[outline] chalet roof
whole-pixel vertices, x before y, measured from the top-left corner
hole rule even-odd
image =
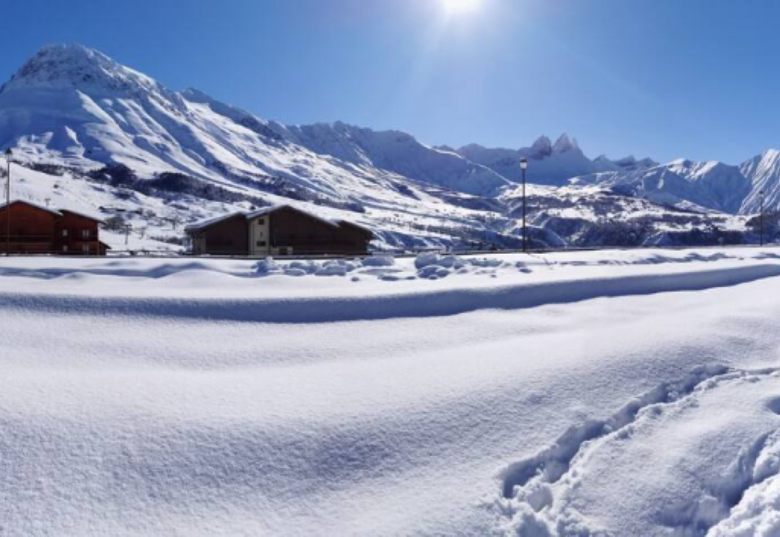
[[[227,220],[241,216],[248,220],[252,220],[259,217],[264,216],[285,208],[304,214],[325,224],[334,227],[339,227],[342,221],[332,221],[317,215],[288,204],[281,204],[262,208],[252,211],[241,211],[212,218],[191,224],[185,227],[185,231],[189,232],[202,230]]]
[[[256,210],[245,213],[245,217],[248,219],[253,219],[265,215],[269,214],[283,207],[288,207],[288,205],[275,205],[261,208]]]
[[[287,204],[282,204],[263,208],[246,214],[246,218],[249,220],[281,210],[286,208],[306,215],[323,223],[334,227],[338,227],[338,223],[291,205]]]
[[[10,205],[19,204],[23,204],[52,214],[56,216],[63,216],[63,213],[69,213],[101,223],[105,223],[102,219],[90,214],[69,209],[56,209],[28,200],[18,199],[10,201]],[[7,205],[5,202],[0,205],[0,210],[4,209]]]
[[[106,223],[103,219],[87,213],[76,211],[69,209],[59,209],[59,213],[68,213],[92,220],[102,224]]]
[[[0,204],[0,210],[5,209],[8,205],[22,204],[30,206],[43,211],[48,212],[57,216],[62,216],[62,213],[59,211],[31,201],[27,200],[13,200],[9,203],[4,203]]]
[[[365,226],[356,223],[351,221],[341,220],[340,219],[337,223],[340,225],[345,225],[353,227],[364,231],[373,234],[373,230],[372,230]]]
[[[185,231],[198,231],[206,228],[221,222],[229,220],[240,216],[246,217],[247,213],[243,212],[237,212],[235,213],[231,213],[215,217],[191,224],[190,224],[185,227]]]

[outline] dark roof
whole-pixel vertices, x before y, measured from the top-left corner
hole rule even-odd
[[[21,204],[29,206],[52,214],[56,216],[63,216],[64,213],[72,214],[95,221],[99,223],[105,223],[102,219],[96,217],[85,213],[68,209],[56,209],[45,206],[32,201],[19,199],[10,201],[10,205]],[[0,210],[4,209],[9,204],[3,203],[0,206]]]
[[[59,209],[59,213],[67,213],[82,217],[102,224],[106,222],[103,219],[81,212],[68,209]]]
[[[20,204],[27,205],[34,208],[53,214],[57,216],[62,216],[61,212],[57,210],[41,205],[37,203],[26,200],[13,200],[9,203],[4,203],[0,204],[0,210],[4,209],[10,205]]]
[[[238,217],[242,217],[246,218],[246,212],[237,212],[208,219],[195,223],[186,226],[185,229],[186,232],[194,231],[198,231],[212,226],[219,223]]]
[[[336,228],[346,225],[360,229],[368,233],[374,234],[371,230],[357,224],[343,220],[333,221],[301,209],[292,205],[284,204],[261,208],[254,211],[241,211],[208,219],[186,226],[184,231],[189,232],[200,231],[222,222],[238,217],[242,217],[249,220],[273,213],[279,210],[285,209],[289,209],[317,220],[329,226]]]

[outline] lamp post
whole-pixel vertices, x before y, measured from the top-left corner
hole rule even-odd
[[[10,222],[11,214],[10,200],[11,184],[11,163],[12,151],[9,147],[5,152],[7,164],[6,191],[6,211],[5,209],[6,217],[6,256],[10,256],[11,251],[10,246],[10,234],[11,226]]]
[[[764,245],[764,217],[765,197],[765,193],[762,189],[759,194],[760,198],[760,246],[763,247]]]
[[[526,158],[522,158],[520,162],[522,173],[522,225],[523,247],[523,252],[527,253],[528,249],[527,238],[527,209],[526,186],[526,173],[528,166],[528,162]]]

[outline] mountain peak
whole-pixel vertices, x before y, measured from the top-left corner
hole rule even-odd
[[[564,133],[558,139],[553,147],[553,152],[564,153],[570,151],[576,150],[580,149],[577,142],[575,138],[571,138],[568,134]]]
[[[770,148],[766,150],[762,153],[761,157],[765,159],[777,160],[780,156],[780,150]]]
[[[551,155],[553,151],[552,143],[549,137],[543,135],[537,139],[534,143],[531,148],[533,156],[539,158],[543,158]]]
[[[80,44],[49,44],[42,48],[20,68],[8,83],[4,85],[2,91],[14,87],[70,87],[95,93],[103,91],[120,93],[161,90],[160,85],[152,79],[118,63],[103,53]]]

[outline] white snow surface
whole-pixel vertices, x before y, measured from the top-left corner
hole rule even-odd
[[[780,334],[777,330],[780,251],[770,249],[676,250],[461,257],[427,254],[412,258],[305,262],[236,260],[0,258],[0,535],[58,535],[664,535],[776,535],[780,439]]]

